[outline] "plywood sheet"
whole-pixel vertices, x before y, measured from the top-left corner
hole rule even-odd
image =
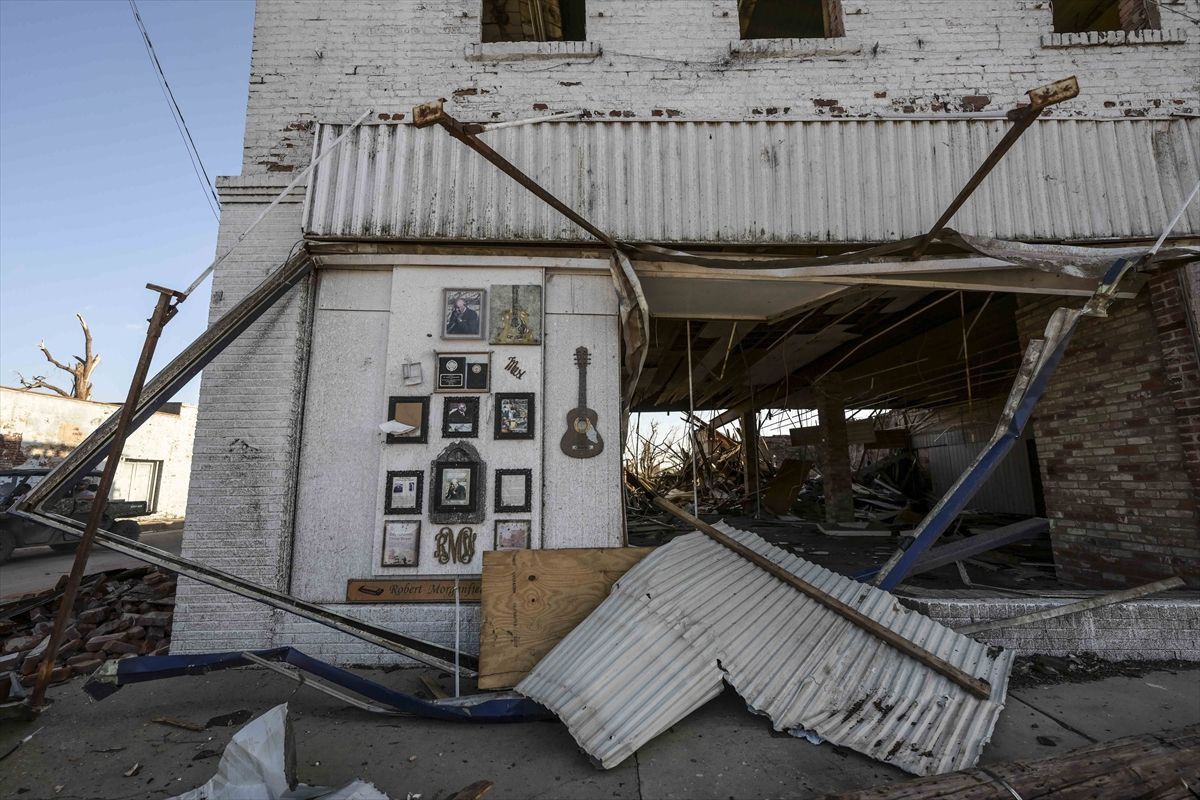
[[[509,688],[519,682],[532,667],[607,597],[613,583],[654,548],[604,548],[589,549],[487,551],[483,555],[479,687],[483,689]]]

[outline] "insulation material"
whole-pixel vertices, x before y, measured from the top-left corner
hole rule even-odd
[[[614,767],[655,736],[722,692],[725,681],[740,693],[752,711],[769,716],[776,729],[812,739],[819,737],[920,775],[938,774],[974,766],[1002,710],[1013,653],[976,642],[900,605],[890,593],[863,585],[792,555],[751,534],[720,523],[718,529],[796,575],[991,686],[991,695],[983,701],[701,534],[684,535],[657,549],[614,584],[611,595],[516,686],[519,692],[547,706],[562,719],[582,748],[603,768]]]

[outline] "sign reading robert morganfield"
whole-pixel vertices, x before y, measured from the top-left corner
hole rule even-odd
[[[454,603],[454,579],[363,579],[347,581],[346,601],[353,603]],[[460,603],[479,603],[481,599],[481,579],[459,579]]]

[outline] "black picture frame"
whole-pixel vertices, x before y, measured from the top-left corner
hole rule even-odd
[[[499,513],[515,513],[530,512],[532,505],[532,469],[496,469],[494,476],[494,512]],[[505,504],[503,497],[503,487],[506,479],[523,479],[524,486],[523,491],[524,501],[520,504]]]
[[[442,426],[441,433],[444,438],[478,438],[479,434],[480,402],[480,396],[445,396],[443,403]],[[452,414],[459,405],[464,406],[466,423],[457,421],[457,416],[452,420]],[[464,424],[469,424],[469,429],[463,429]]]
[[[446,339],[484,339],[487,334],[487,291],[482,288],[443,288],[442,305],[442,329],[441,338]],[[464,304],[462,309],[455,309],[460,301]],[[464,319],[459,312],[466,315]]]
[[[419,405],[421,417],[419,428],[415,435],[413,433],[405,434],[386,433],[386,442],[396,444],[424,444],[428,442],[429,396],[391,396],[388,401],[387,418],[385,422],[397,421],[397,413],[401,406],[414,405]]]
[[[482,473],[479,463],[456,463],[445,462],[435,464],[433,478],[431,483],[430,506],[435,513],[441,515],[475,515],[480,509],[479,492]],[[447,492],[453,488],[449,484],[458,478],[458,471],[465,471],[469,476],[462,501],[447,501]]]
[[[417,567],[420,559],[420,546],[422,525],[420,520],[384,520],[379,556],[379,567],[387,569],[405,567]],[[413,542],[411,553],[411,558],[402,558],[398,560],[389,559],[389,529],[394,529],[411,533]]]
[[[424,470],[402,470],[400,471],[390,471],[386,473],[384,513],[390,515],[405,515],[420,514],[422,511],[424,495]],[[394,486],[396,480],[403,480],[415,478],[414,505],[410,507],[400,507],[392,504],[395,497]]]
[[[491,351],[487,352],[436,352],[435,357],[435,391],[439,393],[461,394],[470,393],[484,394],[491,391]]]
[[[536,435],[536,410],[534,393],[495,393],[494,400],[493,438],[497,440],[523,440],[534,439]],[[518,409],[523,402],[525,408],[524,425],[519,427],[512,423],[520,417],[511,412],[515,405]]]

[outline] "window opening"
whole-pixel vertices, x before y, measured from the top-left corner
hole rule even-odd
[[[568,41],[585,41],[585,0],[482,0],[481,42]]]
[[[1072,33],[1118,31],[1134,31],[1160,28],[1159,11],[1156,0],[1052,0],[1054,30],[1058,33]]]
[[[742,39],[813,38],[831,38],[845,36],[840,0],[737,0]]]

